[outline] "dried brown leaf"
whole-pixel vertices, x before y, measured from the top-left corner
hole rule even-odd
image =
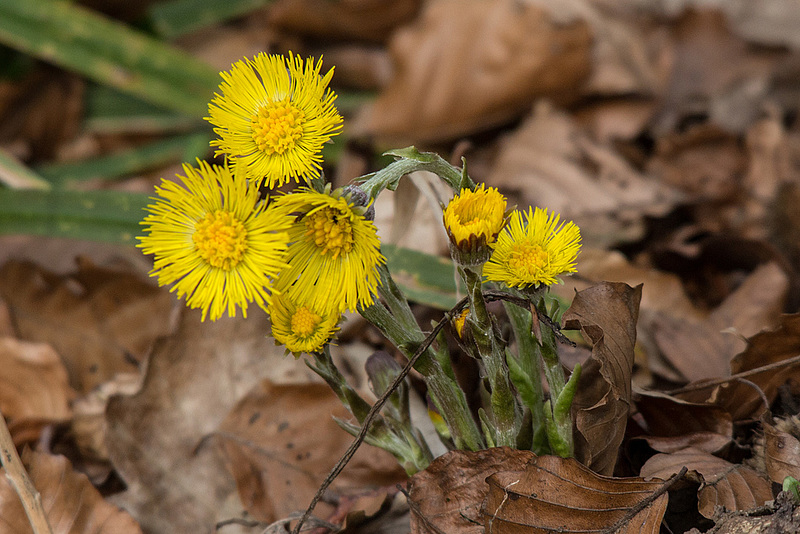
[[[242,503],[251,516],[261,521],[272,522],[304,508],[310,501],[336,461],[352,443],[353,437],[338,426],[333,417],[349,419],[347,411],[327,385],[322,383],[278,385],[265,380],[258,384],[232,409],[215,434],[226,464],[236,481]],[[364,444],[332,486],[340,493],[346,489],[393,485],[408,478],[395,458],[383,450]],[[318,507],[315,513],[324,518],[324,507]]]
[[[585,363],[572,408],[575,424],[575,457],[590,469],[601,474],[612,474],[616,463],[618,450],[624,436],[631,400],[631,375],[634,358],[634,347],[636,336],[636,325],[642,289],[642,285],[632,288],[626,284],[605,282],[577,293],[563,320],[566,329],[580,329],[584,337],[592,346],[592,358]]]
[[[501,124],[524,114],[538,97],[549,96],[562,100],[576,98],[578,86],[590,70],[591,35],[588,25],[578,19],[561,23],[551,11],[535,4],[504,0],[496,2],[444,0],[427,4],[421,16],[411,25],[398,30],[391,40],[390,51],[396,64],[395,77],[383,93],[357,120],[353,127],[356,133],[376,135],[395,144],[430,142],[451,139]]]
[[[771,485],[768,479],[751,468],[740,464],[734,464],[698,449],[689,448],[670,454],[658,454],[649,459],[641,469],[640,475],[646,478],[652,477],[667,478],[676,473],[684,466],[699,473],[704,480],[698,491],[700,513],[707,518],[713,517],[716,506],[722,506],[728,510],[747,510],[762,505],[773,498]]]
[[[764,433],[764,452],[767,474],[772,482],[781,484],[788,475],[800,480],[800,440],[795,436],[762,419],[762,426]],[[793,427],[797,428],[797,423],[795,419]]]
[[[148,532],[211,532],[226,496],[235,495],[235,485],[213,447],[206,445],[204,439],[215,431],[236,402],[262,377],[294,361],[285,362],[283,351],[264,335],[270,328],[266,315],[254,309],[246,319],[225,317],[213,322],[201,322],[199,310],[183,309],[177,333],[157,342],[152,353],[142,388],[136,395],[114,396],[109,400],[105,415],[108,428],[107,444],[111,461],[127,485],[127,491],[114,496],[114,502],[122,505],[136,517]]]
[[[488,476],[500,471],[510,470],[515,471],[521,470],[535,456],[529,451],[523,451],[503,447],[471,452],[456,450],[447,453],[434,460],[427,469],[414,475],[409,481],[409,503],[411,507],[411,534],[441,534],[441,532],[464,534],[483,534],[484,530],[481,514],[481,506],[488,493],[489,488],[485,481]]]
[[[490,488],[483,511],[486,534],[533,534],[543,532],[594,532],[611,527],[623,520],[634,507],[654,494],[663,483],[656,481],[646,481],[640,478],[612,478],[598,475],[571,458],[567,459],[553,456],[543,456],[532,459],[523,470],[504,471],[491,475],[486,481]],[[619,533],[658,533],[669,498],[665,492],[619,527]]]
[[[73,470],[69,461],[64,456],[54,456],[37,452],[25,451],[21,457],[34,486],[41,493],[42,504],[54,534],[142,534],[141,528],[127,512],[105,501],[98,491],[94,488],[86,476]],[[32,533],[32,529],[18,497],[13,488],[6,478],[2,477],[0,481],[0,530],[17,534]]]
[[[171,330],[170,314],[175,299],[166,291],[154,286],[135,274],[96,267],[85,261],[79,265],[78,272],[65,276],[57,275],[31,263],[11,260],[0,269],[0,294],[7,302],[19,335],[23,339],[49,343],[62,358],[69,374],[70,384],[80,392],[87,392],[121,372],[138,372],[138,366],[158,336],[165,335]]]
[[[636,402],[637,409],[648,425],[648,434],[655,436],[679,436],[695,432],[709,432],[732,438],[733,432],[732,418],[728,412],[716,405],[705,403],[695,403],[676,398],[665,394],[654,392],[638,392]]]
[[[8,420],[11,434],[17,444],[38,439],[43,426],[53,423],[68,421],[72,414],[69,404],[75,393],[69,386],[66,371],[58,354],[48,344],[25,342],[3,336],[0,340],[0,411]]]

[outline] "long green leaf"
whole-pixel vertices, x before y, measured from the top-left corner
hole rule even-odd
[[[200,118],[206,113],[208,104],[219,81],[218,73],[212,67],[188,54],[121,23],[65,0],[2,0],[0,4],[0,42],[70,70],[76,71],[103,84],[112,86],[155,104]]]
[[[166,0],[151,5],[148,10],[149,19],[156,32],[161,36],[167,39],[171,39],[207,26],[211,26],[269,4],[273,0]]]

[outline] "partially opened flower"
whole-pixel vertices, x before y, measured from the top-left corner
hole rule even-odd
[[[580,248],[580,228],[572,222],[560,222],[560,215],[537,207],[535,211],[530,207],[526,215],[515,210],[508,225],[498,238],[491,258],[484,267],[483,273],[487,280],[501,282],[510,287],[537,287],[543,285],[551,285],[559,281],[558,275],[576,272],[576,258]]]
[[[508,220],[505,197],[494,188],[487,188],[482,184],[476,190],[464,189],[454,197],[443,211],[444,224],[451,244],[451,252],[454,258],[462,264],[477,264],[485,262],[490,256],[492,247],[498,235]]]
[[[228,72],[222,72],[221,94],[216,94],[209,106],[209,119],[220,138],[210,143],[220,148],[216,154],[227,154],[236,164],[245,166],[248,176],[259,180],[264,178],[269,187],[281,185],[291,180],[305,181],[320,175],[322,146],[341,131],[343,120],[334,106],[335,93],[327,88],[333,73],[333,69],[323,76],[319,73],[323,64],[310,58],[306,61],[290,53],[289,57],[261,53],[254,58],[236,62]]]
[[[312,309],[327,313],[336,313],[372,304],[379,282],[378,266],[386,262],[379,249],[380,243],[374,223],[365,216],[369,207],[361,205],[354,199],[355,195],[340,189],[331,191],[329,185],[323,194],[304,187],[276,200],[276,210],[292,217],[294,221],[288,232],[290,243],[286,258],[288,265],[276,282],[276,289],[289,293],[295,301],[307,303]]]
[[[320,353],[338,329],[337,324],[340,317],[339,313],[328,313],[316,310],[306,305],[297,304],[288,294],[280,294],[274,296],[268,310],[271,320],[272,335],[276,342],[285,346],[288,351],[299,357],[300,353]]]
[[[229,167],[213,166],[201,161],[198,169],[184,164],[183,187],[176,182],[164,180],[156,190],[158,197],[146,208],[149,213],[142,222],[146,235],[138,238],[141,242],[137,245],[147,254],[154,254],[154,267],[150,274],[158,277],[159,285],[172,285],[179,298],[185,296],[188,307],[202,309],[202,321],[207,316],[216,321],[225,311],[233,318],[239,306],[246,317],[248,303],[253,302],[265,309],[270,300],[270,283],[285,265],[284,258],[288,240],[287,230],[291,220],[260,201],[257,184],[250,183],[241,176],[235,176]]]

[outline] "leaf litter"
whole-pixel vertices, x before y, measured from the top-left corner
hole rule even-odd
[[[800,126],[797,120],[798,10],[789,2],[570,2],[561,7],[541,2],[398,2],[390,8],[375,1],[325,3],[288,0],[181,43],[218,66],[237,60],[243,49],[337,50],[352,62],[345,86],[375,90],[378,97],[356,111],[340,169],[330,169],[342,183],[373,168],[375,154],[399,141],[466,158],[473,176],[501,189],[520,206],[547,206],[582,224],[587,242],[575,275],[557,290],[574,304],[564,326],[581,331],[585,340],[577,353],[584,366],[576,412],[579,463],[508,449],[447,453],[409,481],[367,444],[328,494],[319,515],[354,532],[540,532],[615,527],[656,532],[661,523],[724,533],[743,527],[759,533],[766,522],[797,527],[796,506],[772,488],[789,475],[798,478],[800,314],[800,216]],[[151,284],[141,263],[111,264],[105,250],[49,240],[2,237],[4,266],[0,270],[0,406],[23,457],[58,532],[258,532],[302,509],[350,439],[331,419],[341,408],[314,375],[263,337],[268,327],[262,315],[203,324],[192,311],[175,312],[173,296]],[[33,165],[146,141],[77,131],[85,92],[82,80],[35,64],[21,79],[0,84],[0,147]],[[436,254],[444,247],[430,235],[439,214],[418,216],[436,203],[410,189],[399,193],[381,232],[406,246]],[[338,348],[355,384],[364,358],[352,356],[385,348],[380,337],[355,320]],[[712,521],[687,525],[674,519],[680,482],[637,514],[627,514],[685,466],[690,509]],[[24,533],[28,523],[12,489],[0,484],[3,530]],[[162,173],[138,175],[115,187],[148,188]],[[79,247],[92,257],[73,264]],[[475,376],[463,359],[460,377]],[[419,306],[418,315],[430,321],[432,311]],[[408,502],[394,485],[408,485]]]

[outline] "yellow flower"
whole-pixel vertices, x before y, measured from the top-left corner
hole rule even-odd
[[[268,310],[270,315],[272,327],[272,335],[276,342],[282,344],[297,357],[303,352],[308,353],[320,352],[338,329],[337,324],[339,317],[339,313],[327,313],[318,311],[308,306],[300,305],[291,299],[289,295],[280,294],[274,296]]]
[[[206,119],[216,126],[214,130],[221,138],[210,143],[219,148],[216,153],[229,155],[238,165],[246,167],[248,176],[258,180],[264,178],[269,187],[279,186],[291,180],[307,180],[320,176],[322,146],[341,131],[343,120],[334,106],[335,93],[327,87],[333,74],[333,68],[324,76],[320,75],[322,63],[311,58],[305,61],[298,56],[269,55],[261,53],[254,58],[236,62],[229,71],[222,72],[221,95],[217,93],[209,105],[209,115]]]
[[[227,165],[222,167],[199,162],[199,169],[184,164],[183,186],[164,179],[156,191],[160,198],[146,208],[149,213],[142,222],[146,235],[138,238],[141,242],[137,245],[147,254],[154,254],[154,267],[150,274],[158,277],[159,286],[174,284],[171,291],[176,291],[179,298],[187,296],[186,304],[192,308],[202,308],[202,321],[208,316],[215,321],[226,311],[230,317],[236,316],[236,306],[241,307],[246,318],[248,302],[254,302],[265,309],[270,300],[269,285],[285,265],[283,259],[288,240],[287,230],[291,220],[260,202],[257,184],[248,183],[243,176],[235,176]]]
[[[354,199],[355,195],[346,193],[340,189],[333,191],[327,186],[325,193],[319,193],[307,188],[301,188],[296,192],[280,197],[275,204],[279,212],[292,216],[294,222],[288,231],[290,244],[286,256],[287,268],[280,274],[276,283],[276,290],[288,292],[297,302],[308,303],[310,308],[326,313],[336,313],[372,304],[379,281],[378,266],[386,262],[379,249],[380,243],[374,223],[365,217],[367,207],[359,205]]]
[[[487,188],[482,184],[476,190],[462,189],[460,194],[455,196],[443,211],[444,224],[451,244],[451,252],[455,260],[463,265],[478,264],[485,262],[490,256],[492,247],[498,235],[508,220],[505,197],[494,188]]]
[[[463,338],[463,330],[467,316],[469,315],[470,311],[469,307],[465,307],[458,316],[453,319],[453,325],[459,338]]]
[[[580,248],[580,228],[571,221],[559,224],[560,216],[555,213],[548,214],[547,210],[536,207],[535,211],[530,207],[526,215],[515,210],[508,225],[497,241],[491,258],[484,267],[483,273],[487,280],[501,282],[511,287],[523,287],[545,285],[551,285],[559,281],[558,276],[562,274],[576,272],[575,261]]]

